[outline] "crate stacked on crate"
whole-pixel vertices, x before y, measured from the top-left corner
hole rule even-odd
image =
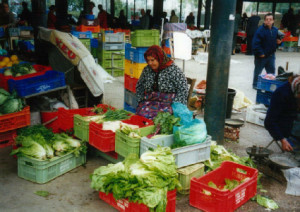
[[[265,104],[263,105],[269,106],[270,104],[272,94],[277,88],[285,83],[285,81],[283,81],[264,79],[265,75],[260,75],[258,78],[257,86],[257,90],[256,103]]]
[[[298,51],[298,39],[300,38],[296,37],[286,37],[282,39],[283,43],[283,51],[288,52],[294,52]]]
[[[123,32],[119,32],[115,33],[105,31],[107,32],[102,32],[99,36],[99,43],[98,62],[105,70],[113,76],[115,77],[122,76],[124,75],[125,57],[125,37]]]
[[[124,103],[124,109],[129,111],[135,113],[138,104],[136,96],[136,85],[141,74],[144,68],[147,64],[144,57],[144,54],[150,46],[155,45],[159,45],[159,30],[136,30],[131,33],[131,45],[126,43],[125,54],[125,67],[124,84],[125,88]]]

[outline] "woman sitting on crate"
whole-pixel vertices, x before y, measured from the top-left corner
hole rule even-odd
[[[172,113],[172,108],[171,106],[172,102],[180,102],[187,105],[188,89],[187,81],[184,74],[176,64],[169,58],[166,55],[162,48],[156,45],[152,46],[145,52],[144,57],[148,65],[144,69],[137,83],[136,88],[137,102],[138,100],[137,114],[151,119],[155,117],[159,111],[169,112]]]
[[[280,139],[282,146],[282,150],[287,151],[300,151],[300,118],[299,114],[300,104],[300,76],[296,76],[298,77],[293,77],[287,82],[281,86],[273,93],[268,111],[267,112],[266,118],[264,123],[266,128],[275,141],[279,141]],[[298,117],[296,116],[298,112]]]

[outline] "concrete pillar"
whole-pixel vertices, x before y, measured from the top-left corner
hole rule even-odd
[[[210,24],[211,8],[211,0],[206,0],[205,9],[205,18],[204,29],[209,29]]]

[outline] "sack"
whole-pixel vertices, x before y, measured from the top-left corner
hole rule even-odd
[[[175,126],[173,127],[174,141],[175,145],[177,142],[178,144],[184,142],[188,145],[205,142],[207,135],[206,125],[202,119],[195,119],[183,126],[178,126],[180,127]]]
[[[181,125],[185,125],[193,121],[193,112],[190,111],[187,107],[187,106],[179,102],[174,102],[172,105],[173,112],[175,117],[179,117],[181,119],[180,123]]]
[[[149,119],[153,119],[157,114],[159,112],[168,112],[173,115],[173,111],[171,105],[175,96],[175,94],[171,93],[152,92],[150,92],[152,93],[147,93],[144,98],[145,100],[142,102],[140,102],[136,110],[136,114],[144,117]]]

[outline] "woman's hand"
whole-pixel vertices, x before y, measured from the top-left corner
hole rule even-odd
[[[289,142],[288,143],[287,139],[283,138],[285,139],[281,139],[282,146],[282,150],[287,151],[293,151],[293,149]]]

